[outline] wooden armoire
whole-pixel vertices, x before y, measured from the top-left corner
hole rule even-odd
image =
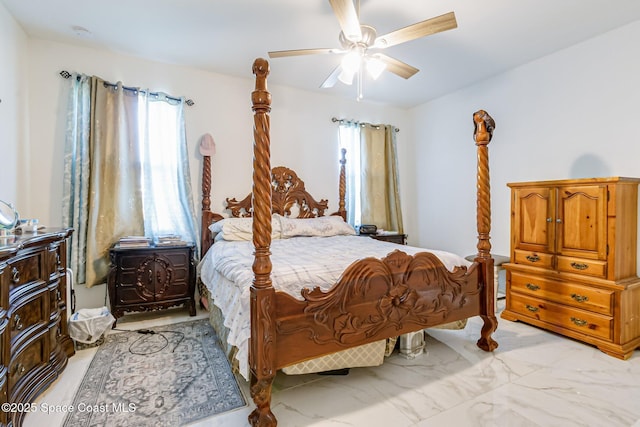
[[[501,315],[502,319],[522,321],[594,345],[607,354],[626,360],[640,344],[640,280],[637,275],[637,223],[639,178],[612,177],[514,183],[507,184],[511,189],[511,240],[510,263],[502,265],[507,271],[506,306]]]

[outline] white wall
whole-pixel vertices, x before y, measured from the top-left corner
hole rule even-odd
[[[19,206],[21,201],[21,195],[18,190],[18,182],[17,171],[23,159],[20,148],[25,144],[27,133],[26,115],[27,105],[27,81],[26,77],[28,41],[27,36],[4,7],[0,3],[0,65],[0,119],[0,199]]]
[[[424,246],[442,247],[460,253],[474,253],[477,233],[475,227],[475,148],[473,140],[472,113],[480,108],[488,111],[496,121],[493,139],[489,146],[492,187],[492,240],[494,253],[509,255],[510,210],[508,182],[604,176],[640,176],[640,144],[637,127],[638,103],[640,99],[640,60],[636,44],[640,37],[640,21],[638,21],[423,105],[412,110],[417,154],[416,183],[418,187],[419,243]]]
[[[22,217],[38,218],[46,225],[60,225],[61,210],[65,107],[67,81],[57,74],[62,70],[94,74],[110,82],[122,81],[124,85],[145,87],[178,96],[183,95],[194,100],[195,105],[186,109],[187,133],[196,210],[200,210],[201,167],[202,161],[198,151],[198,144],[202,134],[211,133],[216,141],[217,155],[213,158],[212,185],[212,209],[221,213],[225,197],[245,197],[251,190],[253,119],[251,108],[251,93],[254,88],[254,80],[251,69],[254,58],[247,58],[247,78],[237,78],[180,66],[157,63],[112,53],[42,40],[31,40],[29,49],[30,129],[31,158],[27,168],[18,171],[20,192],[29,196],[21,208]],[[410,182],[413,164],[407,154],[404,130],[411,127],[405,111],[371,103],[343,100],[280,86],[268,86],[273,98],[271,120],[272,166],[285,165],[296,170],[314,196],[329,199],[331,210],[337,210],[339,156],[336,124],[330,121],[333,116],[349,118],[376,123],[389,123],[401,128],[399,153],[403,180]],[[89,289],[76,289],[78,308],[104,305],[105,286],[99,286]]]

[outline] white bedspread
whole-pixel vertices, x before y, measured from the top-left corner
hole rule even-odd
[[[271,277],[274,288],[301,299],[300,290],[305,287],[313,288],[317,286],[326,291],[337,281],[344,270],[356,260],[371,256],[380,258],[397,249],[412,255],[418,252],[431,252],[438,257],[449,270],[453,270],[455,266],[470,266],[469,262],[462,257],[448,252],[399,245],[359,236],[336,236],[332,237],[299,237],[273,240],[271,246],[272,273]],[[253,279],[252,269],[254,248],[251,241],[219,241],[212,246],[198,266],[202,281],[207,287],[216,306],[220,308],[225,318],[225,326],[230,329],[228,342],[238,348],[237,358],[242,376],[248,379],[248,341],[250,337],[250,289]]]

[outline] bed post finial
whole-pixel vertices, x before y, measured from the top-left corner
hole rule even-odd
[[[490,187],[488,145],[492,138],[495,123],[492,117],[484,110],[479,110],[473,114],[474,130],[474,138],[477,148],[477,209],[478,253],[475,261],[480,263],[483,284],[481,296],[483,326],[481,332],[481,336],[476,345],[486,351],[493,351],[499,345],[491,336],[497,327],[497,320],[495,314],[494,261],[490,253],[491,247],[490,238],[491,220]]]
[[[257,408],[247,417],[252,426],[274,426],[278,423],[271,409],[271,388],[276,371],[275,366],[275,356],[276,340],[274,320],[275,304],[275,291],[272,285],[271,277],[272,265],[270,257],[272,201],[272,195],[270,155],[270,114],[271,96],[267,89],[266,78],[269,72],[269,64],[265,59],[259,58],[254,61],[253,72],[256,76],[255,89],[252,93],[252,98],[254,117],[254,145],[252,201],[253,213],[253,242],[255,249],[255,256],[253,266],[254,279],[250,290],[251,320],[251,336],[249,352],[251,396]]]

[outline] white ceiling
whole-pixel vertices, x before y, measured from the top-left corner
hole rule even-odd
[[[235,76],[252,78],[251,65],[256,57],[267,57],[267,51],[277,50],[338,47],[339,26],[328,0],[0,0],[31,37],[89,46],[158,61],[183,65]],[[383,52],[420,69],[419,73],[407,80],[386,71],[376,82],[364,81],[364,99],[404,107],[411,107],[626,24],[640,19],[640,0],[360,0],[360,22],[375,27],[380,35],[450,11],[455,11],[458,28],[388,48]],[[355,99],[356,89],[339,83],[329,89],[319,89],[320,85],[339,62],[341,56],[332,54],[271,59],[270,82]],[[83,27],[91,33],[77,35],[74,26]]]

